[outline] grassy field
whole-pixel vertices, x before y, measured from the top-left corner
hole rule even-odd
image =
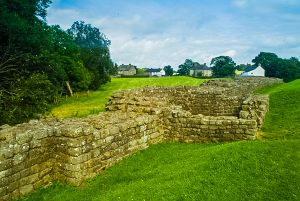
[[[182,85],[195,86],[199,85],[205,81],[205,79],[198,79],[190,77],[173,76],[175,77],[151,78],[112,78],[111,82],[104,85],[97,91],[90,92],[89,94],[85,93],[80,94],[73,96],[75,97],[65,99],[60,105],[54,107],[51,112],[49,116],[56,117],[66,118],[67,117],[82,117],[104,111],[105,109],[105,104],[108,100],[114,90],[115,91],[125,89],[129,89],[138,88],[146,86],[177,86]]]
[[[104,172],[94,179],[89,181],[83,187],[77,188],[57,183],[50,187],[36,192],[23,200],[49,201],[84,200],[94,201],[99,200],[173,200],[263,200],[300,200],[300,126],[299,122],[300,114],[300,80],[263,89],[259,92],[270,94],[270,109],[263,129],[266,140],[244,141],[221,144],[190,144],[166,143],[153,146],[130,157]]]

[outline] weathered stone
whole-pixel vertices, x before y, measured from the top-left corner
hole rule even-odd
[[[37,173],[32,175],[31,175],[27,177],[23,178],[20,179],[20,186],[25,186],[29,184],[32,184],[39,180],[39,176],[38,176],[39,174]]]
[[[28,184],[30,185],[22,186],[20,188],[20,195],[23,196],[29,193],[34,190],[33,185],[32,184]]]

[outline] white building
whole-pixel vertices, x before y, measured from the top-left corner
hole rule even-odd
[[[254,66],[247,67],[241,75],[242,76],[257,76],[264,77],[265,75],[265,70],[259,65],[258,67]]]
[[[151,69],[148,69],[144,72],[146,73],[150,74],[148,75],[152,77],[153,76],[158,77],[165,76],[165,71],[163,69],[157,68],[159,69],[155,69],[149,68]]]

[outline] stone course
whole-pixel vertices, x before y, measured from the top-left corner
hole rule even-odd
[[[268,110],[268,97],[251,94],[255,88],[275,83],[280,83],[280,80],[263,78],[245,79],[210,81],[199,87],[149,87],[141,89],[123,91],[114,93],[107,105],[107,112],[81,119],[53,119],[33,120],[29,122],[11,127],[6,125],[0,127],[0,200],[7,200],[25,195],[42,186],[50,185],[53,180],[58,180],[78,186],[85,180],[92,177],[126,157],[153,144],[159,143],[163,141],[174,141],[190,143],[207,142],[216,142],[240,140],[254,140],[257,132],[262,125],[265,116]]]

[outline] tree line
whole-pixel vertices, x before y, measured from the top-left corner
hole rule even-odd
[[[81,91],[98,89],[100,85],[110,81],[109,75],[117,72],[116,67],[112,61],[110,56],[109,47],[111,42],[107,38],[98,28],[84,22],[80,21],[75,22],[67,31],[62,30],[58,25],[53,26],[49,26],[46,21],[47,9],[51,4],[51,0],[32,0],[28,1],[20,0],[0,0],[0,125],[7,123],[13,124],[23,122],[37,115],[48,111],[53,103],[58,102],[61,96]]]
[[[300,63],[299,59],[295,57],[291,57],[290,59],[286,59],[278,57],[275,53],[265,52],[261,52],[251,61],[255,67],[260,65],[264,68],[266,77],[273,77],[280,78],[287,82],[300,78]],[[241,64],[237,65],[231,57],[227,56],[219,56],[212,59],[210,63],[213,73],[213,77],[230,77],[235,75],[235,70],[239,70],[242,71],[252,64]],[[194,61],[190,59],[186,59],[184,63],[179,65],[177,73],[180,75],[189,75],[190,70],[194,67],[200,65],[199,63]],[[168,70],[169,73],[166,73],[166,75],[173,75],[173,68],[169,65],[164,67],[165,71]],[[205,66],[207,64],[201,64]]]

